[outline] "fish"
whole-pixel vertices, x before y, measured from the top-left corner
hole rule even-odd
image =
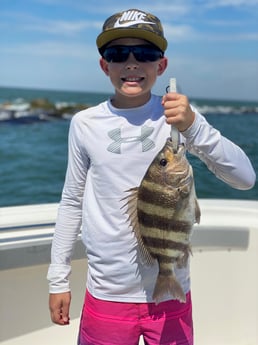
[[[184,144],[179,144],[176,152],[173,147],[171,138],[168,138],[164,146],[161,150],[155,157],[149,166],[139,186],[127,190],[127,196],[122,199],[127,201],[122,207],[126,207],[127,220],[132,227],[137,240],[140,254],[143,263],[147,265],[153,265],[157,260],[159,269],[152,298],[158,304],[169,295],[170,297],[186,303],[186,297],[182,287],[178,281],[175,274],[175,268],[182,268],[186,266],[191,252],[191,236],[194,223],[199,223],[201,214],[195,190],[193,171],[192,167],[186,157],[186,150]]]

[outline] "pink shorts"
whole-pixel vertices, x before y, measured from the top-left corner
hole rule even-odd
[[[186,303],[181,303],[175,300],[163,302],[157,305],[153,303],[128,303],[112,302],[96,299],[87,290],[82,313],[79,336],[78,345],[138,345],[141,334],[144,339],[145,345],[193,345],[193,334],[192,311],[191,295],[188,292]]]

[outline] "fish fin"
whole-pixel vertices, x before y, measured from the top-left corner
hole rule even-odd
[[[142,265],[148,266],[152,266],[156,263],[156,259],[153,257],[151,255],[148,250],[144,244],[144,243],[141,237],[138,238],[137,235],[136,236],[138,243],[138,247],[140,255],[140,260]],[[136,235],[136,232],[135,233]]]
[[[156,284],[154,289],[153,298],[153,299],[157,305],[158,304],[162,301],[165,296],[170,295],[175,299],[180,300],[178,301],[186,303],[186,297],[184,292],[181,286],[174,275],[172,274],[168,276],[163,275],[159,274],[157,278]]]
[[[176,263],[176,267],[180,269],[186,267],[189,259],[189,254],[193,255],[192,252],[191,246],[190,245],[186,248],[188,249],[184,251],[183,255],[177,258]]]
[[[126,197],[125,197],[120,200],[126,202],[122,205],[121,209],[125,209],[125,211],[124,213],[128,215],[128,220],[133,229],[137,226],[138,222],[137,211],[137,206],[138,188],[136,187],[125,191],[129,193]]]
[[[120,200],[125,200],[126,202],[121,208],[121,209],[126,208],[125,212],[128,216],[128,220],[130,225],[131,225],[136,238],[137,239],[138,247],[140,255],[141,262],[143,265],[152,266],[156,261],[151,255],[148,250],[144,244],[140,231],[137,212],[138,189],[138,188],[139,187],[135,187],[128,190],[125,192],[129,192],[128,196]]]
[[[201,213],[198,201],[199,200],[195,199],[195,222],[199,224],[200,222]]]

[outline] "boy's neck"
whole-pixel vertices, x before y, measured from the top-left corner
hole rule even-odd
[[[123,109],[132,108],[136,108],[142,106],[147,103],[150,99],[151,97],[151,93],[147,93],[149,94],[133,97],[131,97],[120,95],[115,94],[111,99],[111,102],[114,107]]]

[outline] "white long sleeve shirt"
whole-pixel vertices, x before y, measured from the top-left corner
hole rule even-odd
[[[137,259],[137,241],[124,213],[121,200],[126,196],[125,191],[133,187],[139,186],[144,174],[154,157],[162,148],[170,134],[170,126],[166,124],[160,97],[152,95],[150,101],[141,107],[129,109],[118,109],[113,107],[109,100],[96,106],[80,112],[74,116],[71,122],[69,134],[69,148],[67,172],[57,218],[56,227],[52,245],[51,262],[48,273],[50,293],[69,292],[69,277],[71,270],[70,264],[73,248],[81,229],[82,239],[87,251],[88,265],[87,289],[96,298],[113,301],[136,302],[151,302],[158,269],[157,265],[149,267],[143,266]],[[234,188],[243,189],[250,189],[255,184],[255,173],[248,158],[240,148],[222,136],[219,131],[210,126],[203,116],[194,109],[196,115],[195,120],[191,127],[181,134],[181,139],[191,153],[198,156],[216,176]],[[186,293],[190,290],[189,265],[185,268],[176,270],[177,277]]]

